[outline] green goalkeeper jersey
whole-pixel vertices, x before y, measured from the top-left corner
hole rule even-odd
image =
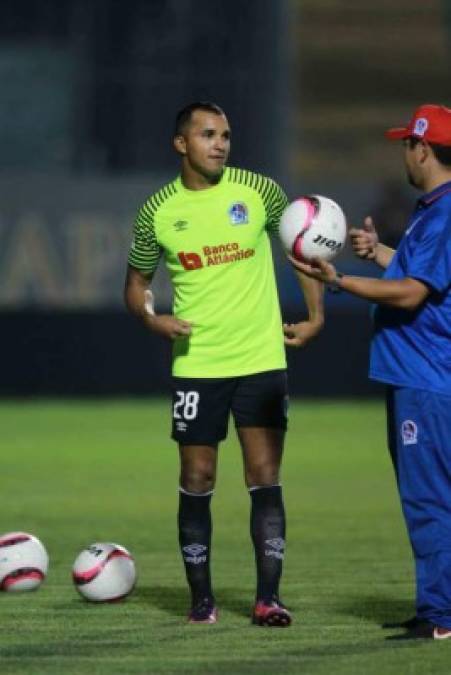
[[[268,233],[277,231],[281,214],[287,203],[286,195],[273,180],[252,172],[226,167],[219,183],[205,190],[188,190],[179,177],[151,196],[140,209],[135,223],[133,240],[129,255],[129,264],[149,276],[155,271],[159,258],[163,254],[174,288],[174,316],[192,323],[191,336],[175,339],[173,351],[173,376],[206,378],[239,376],[286,367],[282,325],[269,238]]]

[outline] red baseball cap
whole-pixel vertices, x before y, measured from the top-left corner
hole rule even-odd
[[[424,104],[417,108],[407,126],[389,129],[385,133],[386,138],[393,140],[404,139],[408,137],[415,137],[437,145],[451,146],[451,109],[444,106],[432,104]]]

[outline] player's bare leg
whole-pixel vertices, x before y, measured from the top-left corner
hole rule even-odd
[[[215,483],[217,459],[217,448],[209,446],[179,446],[180,456],[180,491],[178,521],[180,548],[184,562],[187,580],[191,591],[192,604],[188,619],[192,623],[215,623],[217,615],[214,598],[211,586],[210,565],[211,535],[212,527],[211,522],[210,503]]]
[[[284,432],[276,429],[253,427],[240,427],[238,432],[243,454],[245,481],[251,495],[251,535],[254,546],[257,571],[257,581],[256,602],[253,614],[253,622],[259,625],[284,627],[291,624],[291,616],[279,599],[279,583],[281,577],[285,546],[285,515],[280,482],[280,468],[283,452]]]

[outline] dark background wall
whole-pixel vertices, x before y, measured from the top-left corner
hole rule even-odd
[[[91,312],[54,312],[19,312],[5,313],[2,317],[2,347],[0,395],[138,395],[168,393],[170,384],[170,346],[154,335],[150,335],[136,322],[115,311]],[[366,378],[368,342],[370,331],[369,319],[355,314],[332,313],[328,316],[327,329],[308,349],[288,352],[290,390],[292,395],[319,396],[350,396],[375,395],[380,393],[380,387],[371,384]]]

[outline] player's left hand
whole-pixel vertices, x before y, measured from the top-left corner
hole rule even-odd
[[[283,324],[284,341],[287,346],[296,347],[302,347],[318,334],[323,325],[323,322],[309,320],[293,324]]]
[[[325,283],[332,283],[336,281],[337,275],[336,268],[331,263],[319,258],[314,258],[309,262],[301,262],[290,255],[287,255],[292,265],[298,270],[309,277]]]

